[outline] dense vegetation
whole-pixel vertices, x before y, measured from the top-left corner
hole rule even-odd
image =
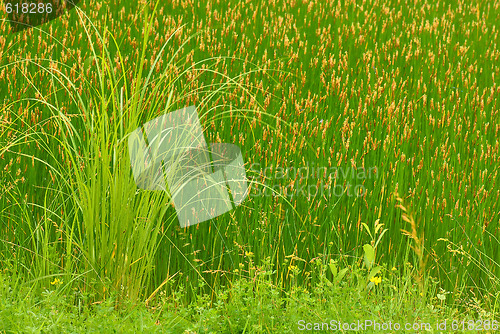
[[[352,320],[370,315],[387,320],[445,319],[497,319],[500,305],[500,231],[499,72],[498,1],[415,1],[412,5],[397,0],[340,1],[220,1],[84,2],[58,19],[32,29],[10,34],[7,19],[0,24],[0,265],[3,291],[0,330],[16,331],[16,324],[5,319],[30,311],[44,320],[33,320],[33,328],[46,326],[49,321],[62,328],[68,324],[55,321],[52,306],[68,317],[91,313],[98,320],[108,308],[130,310],[130,305],[142,305],[131,319],[158,320],[169,329],[162,317],[175,312],[184,312],[182,329],[203,331],[203,325],[217,333],[219,325],[231,332],[296,330],[300,315],[312,322],[340,315]],[[137,189],[132,175],[127,144],[128,135],[143,123],[165,113],[195,104],[208,142],[236,143],[241,149],[250,181],[250,195],[238,208],[211,221],[181,229],[167,192]],[[84,330],[75,319],[73,331]],[[350,309],[341,305],[344,300],[352,301]]]

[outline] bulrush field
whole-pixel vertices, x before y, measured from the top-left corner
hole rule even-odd
[[[348,332],[361,321],[360,332],[494,332],[500,329],[500,1],[303,0],[231,1],[81,1],[77,7],[42,25],[12,34],[3,2],[4,19],[0,23],[0,333],[121,332],[226,333]],[[150,119],[195,104],[208,143],[233,143],[241,149],[250,188],[247,198],[236,209],[201,224],[181,228],[168,191],[138,189],[132,174],[128,145],[129,134]]]

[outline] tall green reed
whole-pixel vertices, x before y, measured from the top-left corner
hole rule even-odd
[[[205,105],[236,88],[245,91],[251,100],[253,94],[242,79],[250,72],[231,78],[206,63],[224,58],[206,59],[184,68],[180,75],[166,71],[155,77],[156,66],[177,31],[170,36],[148,70],[145,61],[157,2],[151,15],[145,10],[142,46],[132,70],[128,67],[120,50],[120,46],[105,26],[103,34],[80,10],[81,24],[90,45],[90,57],[79,66],[81,73],[75,78],[67,74],[71,66],[51,59],[34,60],[23,59],[7,64],[6,68],[28,65],[48,77],[49,87],[42,87],[33,75],[24,78],[36,96],[12,102],[13,106],[28,101],[41,110],[46,117],[35,126],[20,130],[11,128],[9,123],[2,124],[2,134],[13,130],[17,135],[8,134],[0,152],[16,158],[32,159],[32,168],[44,167],[47,171],[42,181],[51,185],[37,185],[37,193],[20,201],[15,186],[6,193],[15,201],[10,211],[4,215],[14,229],[24,231],[22,241],[12,232],[3,241],[4,250],[15,265],[23,266],[17,271],[28,275],[35,287],[45,287],[57,276],[66,289],[76,287],[98,299],[105,298],[111,292],[133,299],[147,297],[164,285],[175,272],[192,273],[204,282],[204,277],[191,257],[182,249],[179,241],[184,233],[174,226],[177,222],[168,193],[137,189],[131,171],[127,143],[128,135],[144,122],[179,105],[194,94],[207,93],[200,104]],[[182,84],[182,79],[191,71],[220,76],[223,83],[205,85],[195,92],[189,91]],[[199,247],[211,247],[214,252],[212,262],[225,257],[225,238],[219,230],[215,235],[215,241],[194,237]],[[221,119],[239,117],[249,124],[255,109],[231,108],[231,112],[213,117]],[[166,65],[167,70],[180,65],[173,60],[188,40],[183,42]],[[36,151],[25,142],[36,144]],[[110,45],[116,49],[113,55]]]

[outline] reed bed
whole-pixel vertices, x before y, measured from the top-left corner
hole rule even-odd
[[[500,161],[499,143],[500,117],[498,1],[415,1],[410,4],[396,0],[338,1],[195,2],[174,0],[167,3],[82,1],[77,8],[51,23],[16,34],[8,34],[8,21],[1,22],[0,51],[0,185],[0,267],[24,275],[38,290],[56,281],[65,289],[81,289],[101,300],[116,290],[127,297],[150,301],[162,292],[186,287],[188,300],[200,289],[210,292],[242,276],[252,277],[270,263],[270,282],[286,291],[293,284],[309,286],[314,282],[313,266],[318,260],[348,268],[372,253],[382,278],[392,269],[403,272],[412,271],[424,294],[429,279],[436,280],[458,304],[475,299],[494,309],[499,297]],[[241,147],[250,180],[250,195],[238,209],[205,223],[183,229],[179,228],[167,194],[138,190],[133,183],[126,145],[127,134],[153,117],[193,104],[197,105],[208,142],[231,142]]]

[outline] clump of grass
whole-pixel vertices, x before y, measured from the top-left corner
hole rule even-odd
[[[23,62],[37,69],[36,75],[47,75],[50,85],[41,88],[33,77],[25,79],[37,96],[16,101],[11,104],[33,103],[35,110],[48,110],[49,117],[38,125],[19,132],[21,139],[29,139],[28,145],[10,133],[1,153],[31,159],[33,168],[37,164],[45,166],[53,185],[38,187],[45,194],[31,201],[26,197],[24,203],[16,202],[13,206],[23,215],[19,219],[11,217],[10,221],[27,234],[25,244],[16,238],[3,241],[13,246],[24,256],[15,262],[20,265],[29,264],[28,274],[40,289],[57,279],[67,291],[76,286],[100,300],[118,291],[121,298],[133,299],[151,297],[172,277],[171,270],[193,270],[196,275],[205,280],[200,271],[179,246],[180,242],[171,237],[176,221],[168,193],[138,190],[131,174],[127,143],[127,136],[145,121],[161,113],[168,112],[191,98],[193,92],[186,93],[179,83],[184,76],[195,79],[204,73],[220,76],[226,80],[220,84],[211,84],[199,88],[211,93],[199,103],[206,106],[211,100],[236,87],[250,93],[242,81],[244,77],[232,78],[206,66],[207,59],[193,64],[178,73],[171,68],[180,66],[173,58],[166,64],[169,70],[154,78],[156,67],[176,32],[164,44],[154,60],[146,70],[146,55],[156,6],[152,15],[144,14],[144,33],[141,52],[137,56],[136,65],[133,71],[127,67],[118,43],[105,27],[102,35],[90,20],[82,20],[82,25],[89,42],[92,55],[78,65],[81,71],[75,79],[64,71],[70,68],[62,63],[46,60],[38,61],[30,59],[20,60],[5,66],[22,66]],[[163,255],[157,251],[165,242],[171,254],[185,263],[164,263]],[[249,110],[233,109],[225,117],[238,117],[249,123]],[[28,207],[40,208],[41,216],[29,216]],[[3,133],[10,131],[9,122],[2,126]],[[116,48],[113,56],[108,42]],[[29,144],[35,145],[41,151],[34,151]],[[10,151],[15,146],[19,152]],[[10,196],[16,195],[8,189]],[[39,112],[36,117],[45,116]]]

